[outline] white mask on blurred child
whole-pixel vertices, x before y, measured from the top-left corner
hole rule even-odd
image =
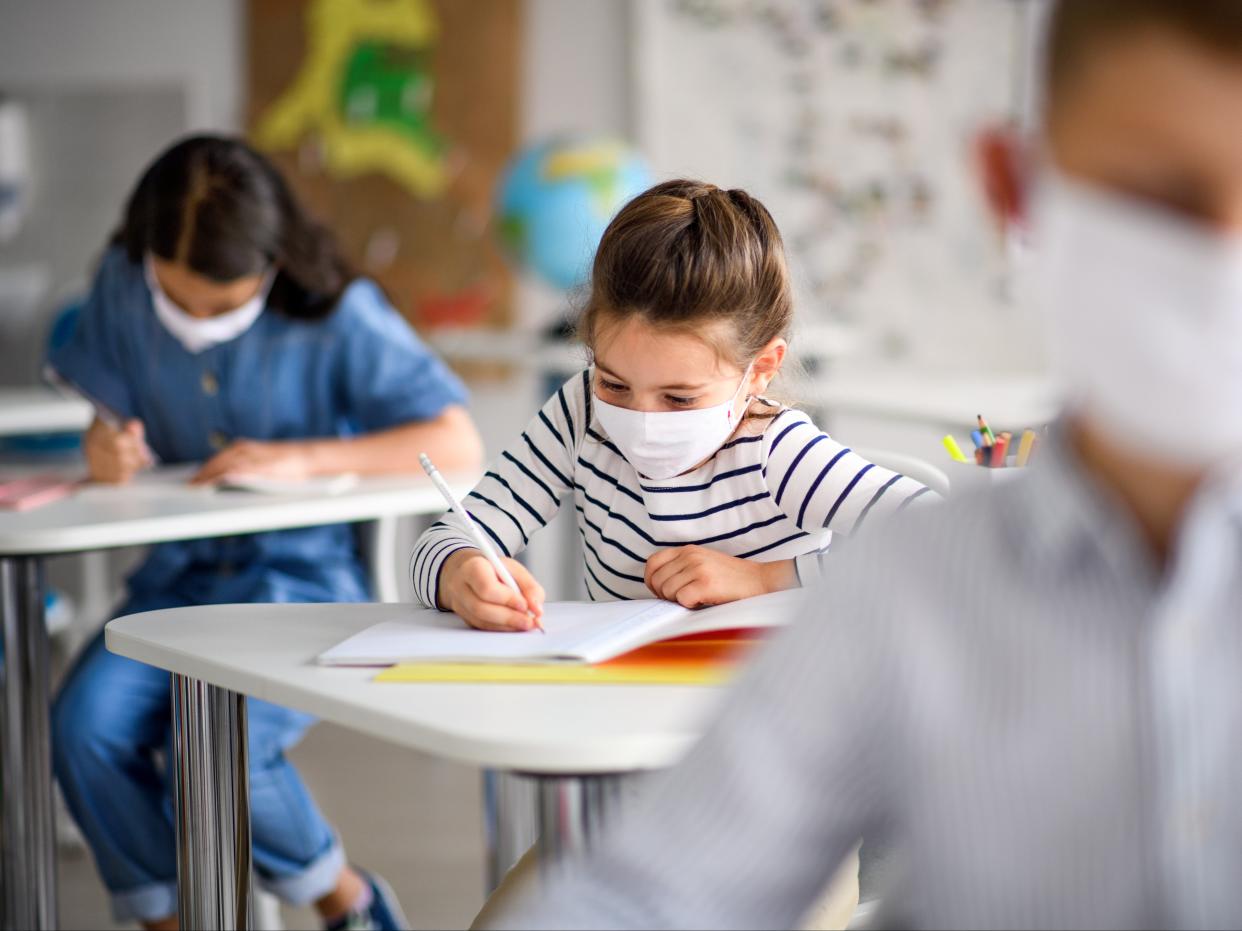
[[[186,312],[163,291],[156,277],[149,255],[144,261],[144,271],[156,316],[168,332],[190,353],[197,354],[242,335],[253,325],[264,309],[273,274],[269,272],[255,295],[237,308],[209,317],[197,317]]]
[[[642,475],[655,480],[664,480],[686,472],[715,453],[733,433],[738,423],[737,401],[750,375],[749,365],[730,400],[712,407],[680,411],[636,411],[606,403],[595,396],[593,400],[597,417],[609,437],[632,466]]]
[[[1046,322],[1054,364],[1073,411],[1114,442],[1144,456],[1198,469],[1242,454],[1242,237],[1218,234],[1155,208],[1050,172],[1041,179],[1034,206],[1035,247],[1031,259],[1033,293]]]

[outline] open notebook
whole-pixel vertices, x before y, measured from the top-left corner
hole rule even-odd
[[[548,663],[598,664],[652,642],[706,631],[778,626],[788,621],[803,595],[798,589],[699,610],[688,610],[674,603],[655,599],[601,603],[565,602],[546,604],[543,620],[547,632],[504,633],[474,630],[454,615],[428,609],[412,609],[407,618],[379,623],[353,636],[318,656],[321,665],[385,666],[409,662]]]
[[[249,476],[243,475],[227,476],[217,483],[216,488],[223,491],[240,491],[271,495],[294,494],[312,494],[328,496],[344,493],[357,485],[359,480],[358,476],[355,472],[336,475],[322,476],[293,480],[277,479],[260,476]]]

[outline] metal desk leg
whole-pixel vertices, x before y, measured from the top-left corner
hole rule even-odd
[[[48,929],[57,926],[55,839],[50,735],[49,646],[44,614],[43,565],[37,557],[0,557],[0,625],[3,635],[3,710],[0,720],[0,792],[3,796],[0,830],[2,839],[3,929]]]
[[[487,851],[486,874],[486,892],[489,896],[497,887],[509,869],[537,842],[538,830],[536,818],[535,785],[530,779],[505,771],[483,770],[483,805]]]
[[[568,854],[581,853],[597,843],[612,813],[632,785],[642,777],[641,773],[563,776],[537,776],[537,805],[540,831],[538,844],[540,864],[550,864]]]
[[[252,928],[252,856],[245,696],[192,678],[173,674],[172,693],[175,761],[174,788],[180,927],[208,931]]]

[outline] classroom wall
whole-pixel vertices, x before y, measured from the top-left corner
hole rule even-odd
[[[631,4],[626,0],[527,0],[525,73],[523,83],[523,132],[527,141],[566,131],[628,135],[633,125],[629,77]]]
[[[0,0],[0,86],[11,84],[72,87],[111,83],[133,85],[173,82],[185,87],[188,125],[202,127],[229,127],[235,125],[240,106],[242,56],[239,0],[106,0],[100,3],[77,0]]]
[[[15,239],[0,246],[0,384],[33,381],[50,308],[81,287],[108,233],[116,223],[120,201],[138,169],[168,139],[191,129],[229,128],[236,124],[241,84],[238,0],[108,0],[102,3],[73,0],[0,0],[0,89],[25,105],[29,127],[32,173],[31,214]]]

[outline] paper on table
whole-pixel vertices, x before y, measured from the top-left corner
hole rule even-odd
[[[543,619],[547,634],[490,632],[471,629],[455,616],[430,609],[412,610],[408,618],[380,623],[357,634],[320,655],[317,662],[326,665],[385,665],[415,661],[471,662],[598,663],[651,642],[705,630],[771,626],[783,623],[790,617],[789,608],[800,598],[800,592],[785,592],[692,612],[676,604],[656,599],[599,603],[565,602],[546,604]]]
[[[358,482],[358,475],[354,473],[309,478],[298,480],[286,480],[257,476],[234,475],[226,477],[215,486],[224,491],[241,491],[272,495],[291,494],[307,494],[330,495],[340,494],[356,486]]]
[[[784,626],[796,619],[797,609],[806,601],[806,594],[801,588],[797,588],[744,599],[713,607],[686,612],[680,620],[661,633],[663,638],[678,637],[710,631],[749,628],[762,628]]]
[[[0,510],[24,511],[45,505],[72,494],[78,486],[78,482],[59,475],[37,475],[8,480],[0,478]]]

